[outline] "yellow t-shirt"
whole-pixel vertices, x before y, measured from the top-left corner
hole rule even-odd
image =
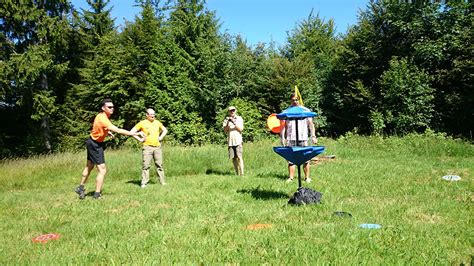
[[[104,112],[101,112],[95,117],[92,130],[90,135],[92,139],[98,142],[103,142],[105,139],[108,133],[108,127],[112,125],[112,124],[107,116]]]
[[[160,146],[159,137],[161,132],[163,131],[164,127],[162,123],[156,120],[155,119],[152,123],[148,120],[142,120],[136,125],[135,125],[134,129],[138,131],[142,131],[146,136],[146,141],[142,144],[145,146],[153,146],[158,147]]]

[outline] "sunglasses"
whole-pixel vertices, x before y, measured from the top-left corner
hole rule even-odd
[[[114,109],[114,106],[104,106],[109,109]]]

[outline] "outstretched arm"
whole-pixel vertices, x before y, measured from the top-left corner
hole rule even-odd
[[[145,135],[142,131],[138,131],[136,127],[135,127],[130,130],[130,133],[134,134],[133,136],[135,139],[141,142],[144,142],[146,140],[146,136]],[[140,133],[140,136],[136,135],[134,135],[138,133],[139,135]]]
[[[116,133],[128,136],[142,136],[144,135],[143,132],[133,132],[123,129],[119,128],[114,125],[112,125],[108,127],[108,130],[112,131]]]

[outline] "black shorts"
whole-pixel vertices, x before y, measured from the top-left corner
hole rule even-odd
[[[87,152],[87,160],[91,161],[94,165],[104,164],[105,162],[104,152],[105,148],[105,143],[103,142],[99,142],[95,141],[90,138],[86,140]]]

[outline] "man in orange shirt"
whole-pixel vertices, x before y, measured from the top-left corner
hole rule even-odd
[[[103,99],[101,106],[101,112],[94,118],[93,126],[90,137],[86,142],[87,150],[87,163],[82,173],[82,176],[80,184],[75,190],[81,200],[85,198],[85,188],[84,186],[95,164],[97,167],[98,173],[96,179],[96,186],[93,198],[96,199],[100,199],[102,195],[101,193],[105,175],[106,173],[106,168],[104,154],[105,145],[104,141],[107,135],[114,136],[109,132],[112,131],[123,135],[132,136],[140,136],[144,137],[143,133],[139,132],[133,133],[124,129],[121,129],[115,126],[110,122],[109,117],[114,113],[114,106],[111,99]]]

